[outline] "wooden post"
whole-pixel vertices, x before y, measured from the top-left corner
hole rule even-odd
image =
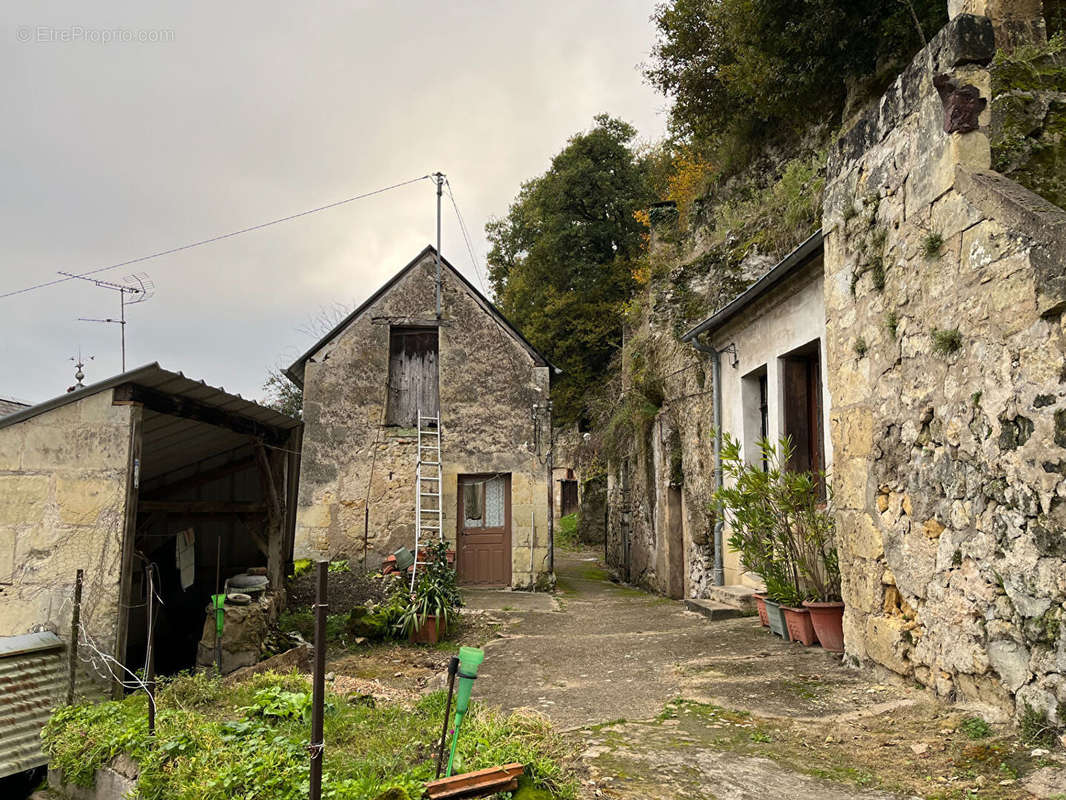
[[[69,669],[67,695],[67,705],[72,705],[74,700],[76,677],[78,644],[80,625],[80,615],[83,581],[83,570],[78,568],[76,575],[69,649]]]
[[[312,725],[310,749],[310,800],[321,800],[321,790],[322,768],[324,754],[323,727],[324,688],[326,644],[327,586],[328,561],[317,561],[317,584],[315,610],[314,656],[312,710]]]

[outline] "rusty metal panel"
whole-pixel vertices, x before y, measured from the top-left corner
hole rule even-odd
[[[0,637],[0,778],[44,765],[47,760],[41,748],[40,734],[53,709],[62,703],[67,670],[63,641],[55,634],[44,632],[11,637]]]

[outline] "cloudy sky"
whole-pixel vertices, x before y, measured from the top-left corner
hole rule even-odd
[[[541,173],[566,139],[603,110],[631,121],[648,141],[663,135],[666,102],[642,81],[638,67],[651,49],[653,0],[410,0],[317,4],[244,2],[167,4],[106,1],[91,3],[6,2],[0,10],[0,100],[5,111],[0,140],[0,294],[55,278],[58,271],[82,272],[284,216],[435,171],[447,173],[481,259],[485,258],[484,221],[504,213],[523,180]],[[152,361],[248,396],[259,398],[266,371],[295,357],[312,341],[302,329],[319,308],[361,301],[435,236],[433,184],[423,181],[367,200],[98,276],[118,280],[133,272],[146,272],[157,287],[153,299],[127,310],[127,367]],[[118,295],[77,280],[56,286],[0,299],[0,394],[37,402],[60,393],[73,382],[70,355],[88,354],[87,381],[102,379],[120,371],[118,326],[77,321],[118,315]],[[453,216],[445,216],[444,253],[477,281]]]

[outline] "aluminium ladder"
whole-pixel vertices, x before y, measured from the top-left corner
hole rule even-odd
[[[435,531],[438,538],[443,540],[442,511],[442,479],[440,415],[423,416],[419,408],[418,413],[417,440],[416,489],[416,517],[414,551],[415,561],[412,568],[411,583],[411,591],[414,591],[418,566],[428,563],[419,560],[420,547],[424,532]]]

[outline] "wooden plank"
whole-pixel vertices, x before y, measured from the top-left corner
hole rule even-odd
[[[153,512],[160,512],[180,514],[260,514],[268,512],[266,504],[261,502],[249,502],[202,500],[168,501],[159,500],[144,500],[139,503],[139,511],[144,513]]]
[[[425,790],[430,799],[481,797],[504,791],[512,791],[517,788],[517,780],[524,772],[524,766],[518,762],[492,767],[472,772],[440,779],[426,783]]]

